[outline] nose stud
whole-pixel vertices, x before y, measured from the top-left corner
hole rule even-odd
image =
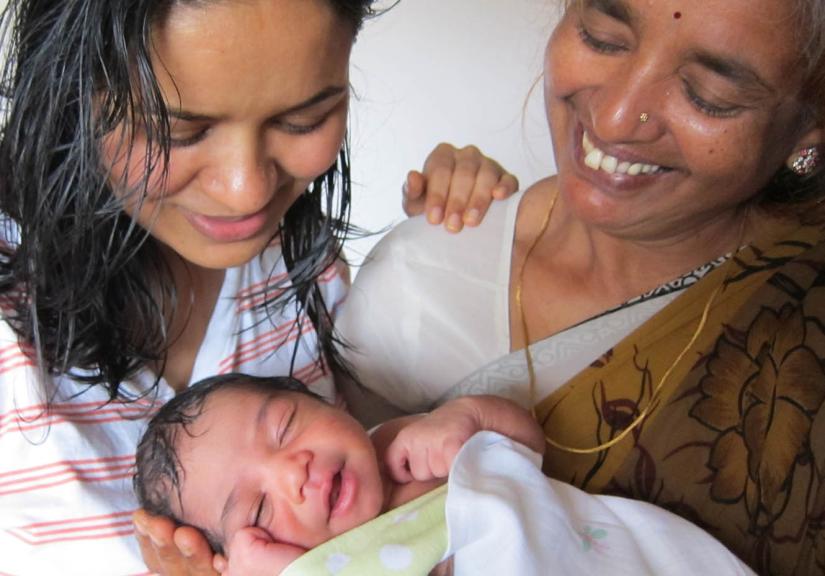
[[[649,118],[649,114],[645,112],[642,112],[639,116],[639,122],[643,124],[648,122]]]

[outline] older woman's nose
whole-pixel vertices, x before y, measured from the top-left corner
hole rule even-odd
[[[589,104],[591,125],[600,140],[610,143],[618,143],[651,140],[657,138],[662,128],[661,106],[657,103],[659,87],[649,74],[641,73],[626,75],[618,74],[592,92]]]

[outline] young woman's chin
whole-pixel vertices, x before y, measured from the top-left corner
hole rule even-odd
[[[240,242],[218,244],[214,243],[205,243],[198,246],[174,246],[164,243],[164,247],[190,264],[200,268],[212,270],[223,270],[243,266],[261,254],[268,244],[277,240],[262,239],[258,241],[249,240]]]

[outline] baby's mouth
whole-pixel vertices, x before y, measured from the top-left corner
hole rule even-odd
[[[341,471],[339,470],[333,477],[332,482],[332,486],[330,490],[329,497],[329,508],[330,512],[334,510],[338,500],[340,494],[342,477],[341,476]]]

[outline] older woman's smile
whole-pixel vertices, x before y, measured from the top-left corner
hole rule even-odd
[[[654,164],[647,163],[610,155],[600,148],[596,147],[589,137],[587,131],[583,130],[581,144],[584,155],[583,163],[593,170],[600,170],[609,174],[616,174],[633,176],[642,175],[649,175],[666,170],[664,167]]]

